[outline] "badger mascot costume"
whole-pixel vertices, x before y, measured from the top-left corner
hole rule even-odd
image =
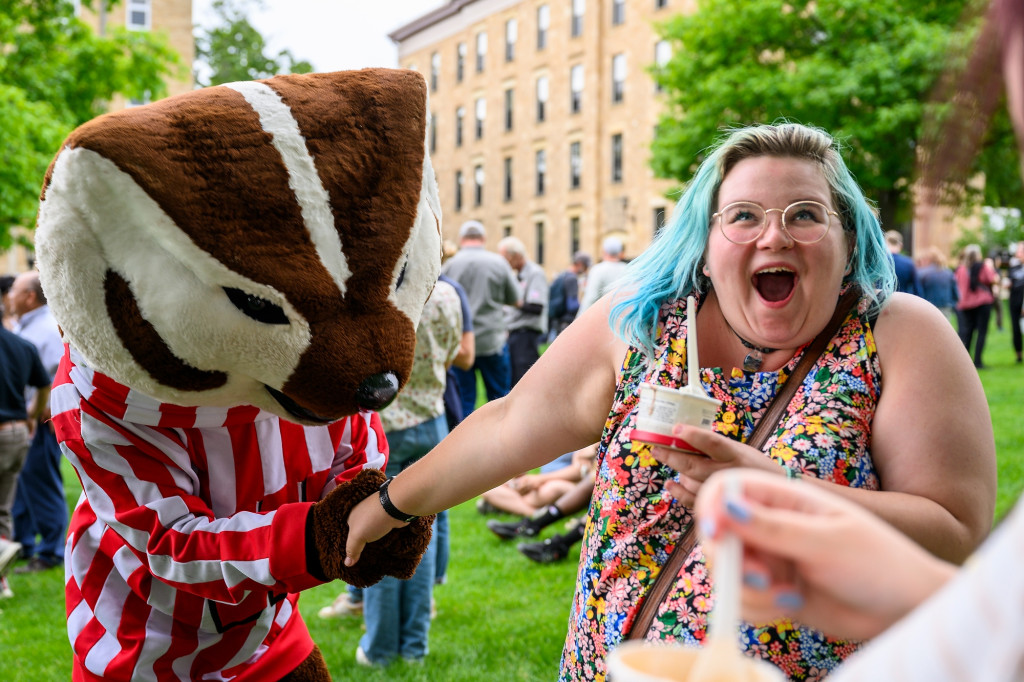
[[[369,546],[356,567],[343,566],[348,511],[382,484],[387,447],[377,413],[405,383],[412,365],[417,321],[440,268],[440,212],[434,175],[426,152],[427,96],[423,78],[411,70],[369,69],[360,71],[277,77],[204,89],[100,117],[74,130],[57,154],[45,179],[37,230],[37,255],[42,284],[67,344],[52,395],[53,424],[62,448],[81,480],[84,492],[71,520],[66,557],[66,604],[75,680],[328,680],[330,675],[297,610],[297,592],[333,579],[366,586],[386,575],[410,577],[428,543],[431,519],[425,517]]]

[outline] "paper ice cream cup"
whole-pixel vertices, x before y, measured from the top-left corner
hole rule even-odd
[[[699,427],[707,430],[711,429],[721,405],[720,401],[709,397],[701,392],[688,388],[678,389],[644,382],[639,388],[639,401],[636,422],[631,438],[637,441],[696,452],[695,448],[684,440],[673,436],[672,429],[674,425],[680,423]]]
[[[608,682],[686,682],[697,658],[704,649],[676,644],[657,644],[635,641],[622,643],[612,650],[607,659]],[[728,682],[786,682],[788,678],[776,667],[762,660],[742,656],[742,677],[733,679]]]

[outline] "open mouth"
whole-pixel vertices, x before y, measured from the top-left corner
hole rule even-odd
[[[792,295],[796,282],[796,273],[784,267],[771,267],[758,272],[752,277],[752,282],[759,295],[768,302],[781,302],[786,300]]]
[[[272,397],[290,414],[303,421],[324,424],[334,421],[334,419],[322,417],[306,409],[279,391],[265,385],[265,387]]]

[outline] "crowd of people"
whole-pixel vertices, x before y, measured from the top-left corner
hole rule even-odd
[[[1004,253],[984,254],[979,244],[971,242],[958,251],[955,267],[950,267],[946,255],[936,246],[929,246],[914,260],[902,253],[902,236],[895,230],[885,234],[894,259],[899,282],[898,290],[916,294],[936,306],[955,324],[962,342],[971,354],[977,369],[984,369],[983,354],[986,346],[987,334],[993,318],[999,330],[1009,327],[1017,364],[1024,363],[1021,323],[1022,309],[1024,305],[1024,242],[1012,243]]]
[[[14,574],[35,573],[62,567],[68,514],[61,471],[61,455],[49,417],[50,387],[63,352],[59,329],[50,312],[37,272],[29,271],[16,276],[4,276],[0,282],[2,293],[3,326],[0,330],[0,599],[15,596],[9,571],[20,558],[25,561],[14,568]]]

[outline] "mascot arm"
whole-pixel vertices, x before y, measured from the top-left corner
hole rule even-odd
[[[386,477],[380,470],[364,469],[352,480],[341,484],[324,499],[313,506],[306,524],[307,552],[306,560],[310,573],[324,580],[340,579],[356,587],[364,587],[374,584],[387,575],[403,579],[411,578],[430,541],[433,516],[420,517],[405,527],[394,530],[379,540],[367,545],[359,562],[350,568],[344,565],[348,528],[347,520],[350,512],[360,501],[376,493]]]
[[[433,516],[418,519],[408,526],[393,532],[366,548],[372,552],[369,562],[362,560],[354,567],[344,566],[348,514],[362,499],[375,494],[386,477],[382,471],[386,468],[388,447],[382,423],[377,412],[363,412],[348,419],[331,471],[337,474],[325,489],[323,499],[314,505],[306,520],[306,564],[308,572],[322,581],[340,579],[359,588],[373,584],[388,574],[405,580],[412,576],[429,543]]]
[[[224,603],[238,604],[252,591],[297,592],[323,582],[307,570],[304,528],[313,504],[306,502],[287,503],[267,512],[243,511],[218,518],[210,505],[197,492],[197,480],[183,451],[164,453],[144,442],[138,446],[65,439],[64,450],[76,470],[95,518],[107,525],[155,578],[187,593]],[[116,541],[108,536],[103,543]]]

